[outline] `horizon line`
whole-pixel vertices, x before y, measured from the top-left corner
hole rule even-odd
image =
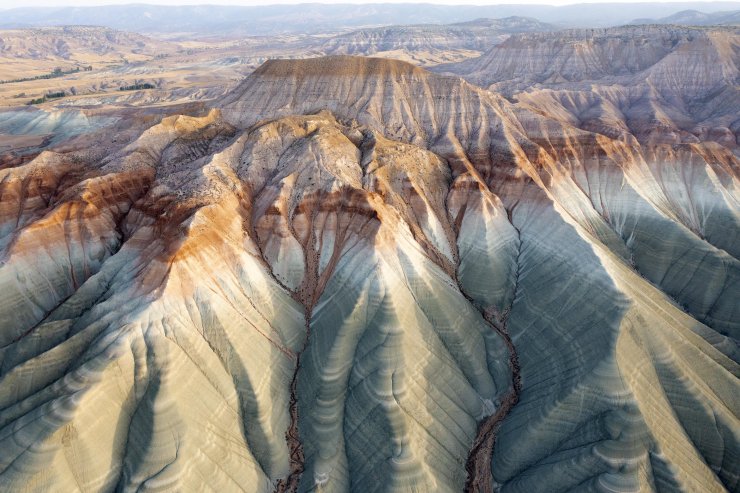
[[[182,3],[158,2],[152,2],[103,3],[95,5],[79,4],[73,3],[61,5],[57,2],[51,4],[41,5],[13,6],[0,6],[0,11],[23,9],[50,8],[58,9],[73,8],[130,7],[197,7],[201,6],[214,7],[247,8],[282,6],[327,5],[402,5],[406,4],[460,7],[486,7],[490,6],[525,7],[552,7],[557,8],[578,5],[616,5],[627,4],[631,5],[648,4],[716,4],[740,5],[740,0],[629,0],[615,1],[611,0],[603,1],[596,0],[588,1],[565,1],[561,3],[533,2],[495,2],[487,1],[483,3],[456,3],[443,0],[439,1],[421,0],[406,0],[366,1],[362,0],[316,1],[295,1],[256,3],[233,3],[209,2],[201,0],[190,2],[186,0]]]

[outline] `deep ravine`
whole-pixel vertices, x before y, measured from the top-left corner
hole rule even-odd
[[[290,468],[288,476],[284,479],[277,480],[275,493],[293,493],[297,492],[302,475],[305,469],[305,455],[299,431],[299,415],[297,391],[298,376],[301,366],[301,356],[308,346],[311,332],[311,321],[314,307],[323,290],[323,285],[319,271],[319,261],[320,253],[316,247],[316,232],[314,228],[318,211],[315,206],[311,211],[308,227],[309,234],[302,246],[304,254],[305,276],[299,288],[291,293],[293,298],[303,305],[305,317],[305,338],[301,348],[296,355],[296,363],[291,382],[289,404],[290,423],[285,435],[290,455]],[[301,236],[295,231],[291,217],[289,223],[291,234],[300,242]],[[325,272],[324,276],[329,276],[331,272]]]
[[[518,292],[519,286],[521,243],[521,231],[513,224],[512,209],[506,208],[508,220],[517,233],[518,239],[518,249],[515,261],[516,267],[513,295],[510,306],[498,317],[491,311],[481,308],[465,290],[457,274],[460,266],[460,260],[457,242],[463,217],[467,207],[466,202],[455,218],[451,217],[449,201],[456,174],[448,159],[446,160],[449,167],[451,179],[445,199],[445,209],[448,215],[447,220],[451,230],[447,236],[453,249],[453,256],[456,268],[451,277],[457,285],[459,291],[473,307],[479,311],[490,328],[502,338],[508,350],[511,373],[511,384],[495,413],[480,422],[475,438],[471,447],[465,464],[467,476],[463,491],[467,493],[494,493],[494,487],[491,469],[492,454],[497,432],[502,422],[518,401],[521,390],[521,380],[518,356],[516,349],[507,330],[507,321]]]
[[[512,371],[512,382],[511,386],[503,398],[497,411],[480,423],[477,434],[470,451],[466,464],[466,469],[468,474],[464,491],[474,493],[493,493],[494,489],[491,468],[491,461],[496,438],[496,434],[502,422],[514,406],[518,402],[521,389],[520,371],[517,352],[505,328],[505,324],[501,327],[497,327],[489,318],[484,316],[486,320],[503,339],[509,352],[509,364]]]
[[[296,492],[298,488],[301,476],[305,469],[305,456],[302,443],[299,436],[298,420],[297,381],[302,351],[296,355],[296,364],[291,382],[289,405],[290,423],[285,435],[287,444],[289,449],[290,470],[287,477],[276,482],[275,493],[283,493]],[[309,331],[310,331],[308,322],[310,319],[307,312],[306,323],[307,330],[306,341],[307,345]]]
[[[295,359],[295,365],[291,379],[289,401],[289,412],[290,422],[284,434],[289,451],[289,471],[287,477],[278,479],[275,483],[274,493],[288,493],[297,491],[302,474],[305,469],[305,457],[298,426],[298,415],[297,382],[300,365],[301,355],[307,346],[310,333],[310,321],[313,307],[313,303],[307,303],[307,297],[300,295],[306,291],[295,292],[289,288],[273,273],[272,268],[264,253],[263,248],[255,231],[252,221],[245,221],[245,229],[253,240],[266,271],[274,281],[304,307],[305,331],[304,343],[299,351],[290,355]]]
[[[509,354],[509,364],[512,374],[512,382],[496,412],[480,423],[476,437],[470,450],[466,464],[467,478],[464,489],[465,493],[494,493],[494,487],[491,466],[493,450],[497,433],[503,421],[517,403],[521,392],[521,380],[520,369],[517,351],[507,330],[507,321],[517,294],[519,286],[521,243],[521,232],[513,223],[511,210],[507,210],[509,221],[517,232],[519,239],[519,246],[516,259],[517,269],[514,286],[514,295],[510,306],[497,321],[493,313],[487,310],[479,310],[488,324],[503,339]],[[478,308],[472,299],[464,291],[458,280],[459,289],[472,305]]]

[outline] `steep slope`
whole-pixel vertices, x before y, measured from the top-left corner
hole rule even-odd
[[[643,142],[682,143],[717,142],[732,149],[737,149],[738,112],[740,112],[739,72],[740,32],[735,28],[700,29],[671,26],[628,26],[603,30],[577,30],[554,33],[515,35],[479,58],[457,64],[440,66],[437,70],[454,72],[471,81],[526,103],[534,110],[580,128],[617,138],[632,134]]]
[[[273,491],[458,491],[465,486],[482,491],[739,491],[738,297],[740,293],[738,159],[728,148],[713,142],[672,145],[627,136],[619,141],[541,115],[455,77],[438,76],[405,63],[379,59],[331,57],[266,63],[205,117],[169,117],[124,147],[111,148],[104,159],[89,152],[43,153],[30,163],[0,171],[2,189],[0,286],[7,295],[0,307],[1,353],[0,478],[12,489]]]

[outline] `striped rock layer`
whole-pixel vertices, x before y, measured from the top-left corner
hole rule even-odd
[[[166,117],[133,140],[103,153],[45,151],[28,163],[0,170],[0,487],[4,491],[445,491],[558,492],[575,491],[740,492],[740,351],[740,167],[734,149],[716,141],[672,143],[624,133],[617,139],[549,117],[463,81],[390,60],[332,57],[312,60],[267,62],[207,115]]]

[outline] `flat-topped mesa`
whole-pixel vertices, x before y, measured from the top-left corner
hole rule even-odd
[[[339,55],[343,54],[368,55],[380,52],[394,52],[393,57],[416,53],[415,62],[425,65],[426,59],[417,57],[422,53],[440,52],[440,60],[448,60],[453,50],[469,50],[473,53],[485,50],[503,41],[512,33],[554,30],[554,26],[526,17],[509,17],[501,19],[480,18],[475,20],[453,24],[442,25],[434,24],[406,25],[396,25],[362,29],[353,31],[327,39],[322,46],[327,54]]]
[[[344,56],[327,57],[298,60],[268,60],[220,102],[225,118],[238,126],[247,127],[261,119],[296,114],[316,113],[325,109],[331,111],[341,118],[356,119],[377,129],[406,127],[409,135],[423,133],[429,126],[412,122],[411,115],[417,115],[423,106],[427,107],[427,115],[434,111],[434,97],[459,92],[465,84],[461,79],[437,76],[406,62],[388,59]]]
[[[441,90],[464,87],[469,91],[478,91],[460,78],[438,75],[406,62],[384,58],[339,55],[296,60],[268,60],[252,73],[236,88],[220,102],[227,116],[236,119],[243,124],[252,121],[255,117],[237,114],[236,110],[247,107],[265,113],[286,110],[296,113],[300,111],[302,101],[290,99],[293,95],[311,99],[312,104],[342,104],[357,113],[368,107],[369,101],[355,98],[361,96],[376,98],[384,96],[400,96],[392,90],[403,90],[405,99],[416,99],[426,104],[429,98],[441,95]],[[259,95],[254,94],[254,90],[261,91],[271,90],[270,99],[259,99]],[[418,84],[429,85],[429,93],[411,92],[413,88],[419,88]],[[282,102],[289,103],[289,107],[280,106]]]
[[[275,59],[267,60],[253,73],[262,77],[273,77],[282,79],[332,76],[337,77],[347,77],[355,79],[361,79],[371,76],[398,77],[414,75],[421,77],[428,72],[412,64],[397,60],[382,58],[347,56],[338,55],[297,60]]]
[[[529,111],[523,111],[498,95],[470,84],[458,77],[435,74],[407,63],[385,59],[338,56],[324,58],[268,62],[250,76],[220,104],[224,118],[237,127],[246,128],[263,119],[271,119],[292,115],[315,114],[324,110],[330,111],[341,121],[354,121],[388,138],[423,147],[440,155],[451,164],[455,176],[463,170],[473,171],[489,184],[494,172],[510,173],[516,167],[542,164],[558,158],[552,152],[565,139],[569,141],[568,149],[592,149],[600,146],[594,135]]]
[[[219,104],[225,120],[238,127],[247,128],[262,120],[294,115],[315,114],[327,109],[343,122],[354,121],[388,138],[423,147],[443,156],[451,162],[472,162],[484,176],[495,162],[514,163],[516,155],[523,155],[522,148],[530,144],[513,106],[500,96],[472,85],[458,77],[435,74],[407,63],[384,59],[341,56],[327,58],[268,62],[248,77]]]
[[[617,28],[514,35],[477,59],[435,67],[440,72],[457,74],[474,83],[517,99],[520,106],[527,106],[540,113],[586,130],[617,138],[630,134],[646,145],[715,142],[732,149],[737,148],[737,114],[740,107],[740,99],[736,81],[739,77],[740,29],[730,27],[694,28],[675,26],[625,26]]]
[[[654,133],[677,134],[687,130],[698,138],[685,141],[723,140],[733,140],[727,134],[736,118],[739,101],[736,83],[740,61],[737,56],[740,49],[740,30],[733,28],[702,29],[674,26],[627,26],[618,28],[515,35],[476,59],[437,67],[437,71],[457,74],[474,83],[520,100],[536,98],[552,99],[553,91],[568,92],[567,100],[578,90],[590,101],[571,110],[567,101],[563,103],[575,124],[582,128],[591,129],[616,126],[612,123],[619,121],[642,141],[656,141]],[[546,110],[549,115],[557,116],[564,113],[550,106]],[[546,108],[547,102],[538,101],[533,105],[541,110]],[[674,136],[656,137],[660,141],[676,140]],[[588,124],[594,120],[603,120],[594,126]],[[605,134],[613,135],[607,128]]]
[[[559,84],[572,84],[609,78],[626,78],[647,70],[640,79],[650,78],[654,84],[663,85],[652,68],[661,69],[666,65],[681,69],[680,76],[664,83],[676,82],[686,85],[702,82],[708,84],[731,80],[737,69],[737,59],[732,46],[737,46],[739,29],[735,28],[702,29],[674,26],[625,26],[620,28],[570,30],[553,32],[516,34],[478,58],[439,67],[438,71],[459,74],[484,86],[493,85],[499,90],[509,92],[526,88],[536,84],[551,86]]]

